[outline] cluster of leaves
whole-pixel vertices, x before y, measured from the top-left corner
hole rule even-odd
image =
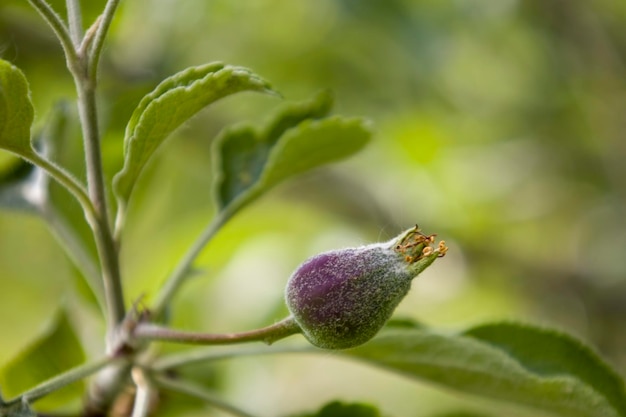
[[[390,326],[372,341],[360,347],[337,353],[340,357],[362,361],[414,379],[427,381],[471,394],[527,406],[557,415],[584,417],[626,417],[626,397],[623,380],[589,349],[568,335],[535,327],[510,323],[487,324],[450,334],[408,323]],[[262,127],[240,125],[225,129],[216,140],[213,148],[215,176],[214,193],[219,212],[167,280],[150,309],[158,319],[189,274],[194,259],[220,228],[237,213],[282,181],[325,164],[341,160],[361,150],[368,142],[371,133],[363,119],[329,116],[333,100],[324,92],[305,102],[288,105],[281,109]],[[68,113],[65,106],[59,106],[46,129],[33,140],[31,133],[34,115],[27,81],[21,71],[6,61],[0,59],[0,148],[19,156],[29,163],[18,162],[0,178],[0,206],[39,214],[55,233],[79,268],[103,311],[110,308],[93,246],[73,225],[52,190],[49,176],[78,199],[90,221],[94,215],[92,204],[83,184],[71,175],[57,154]],[[111,184],[118,204],[114,235],[119,244],[124,229],[126,208],[145,168],[164,141],[180,126],[202,109],[224,97],[246,91],[276,94],[267,82],[248,69],[214,63],[186,69],[166,79],[141,100],[128,123],[124,143],[124,165]],[[34,415],[29,403],[38,400],[38,410],[55,410],[82,396],[86,390],[82,378],[111,363],[114,357],[95,364],[82,364],[86,356],[70,320],[61,312],[49,330],[18,356],[3,366],[0,383],[7,400],[0,397],[0,415],[21,416]],[[160,357],[150,364],[136,363],[146,368],[155,385],[200,398],[235,415],[250,415],[215,398],[210,391],[164,379],[164,375],[200,360],[208,362],[222,358],[209,348],[200,351]],[[307,417],[376,416],[380,414],[373,406],[332,403]],[[294,349],[304,352],[324,352],[311,346]],[[268,348],[253,353],[273,352]]]

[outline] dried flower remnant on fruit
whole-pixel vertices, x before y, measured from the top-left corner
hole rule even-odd
[[[357,346],[369,340],[381,329],[410,288],[411,281],[438,258],[446,255],[447,249],[443,240],[434,248],[435,235],[425,235],[416,226],[388,242],[326,252],[308,259],[295,271],[288,282],[285,295],[288,308],[307,339],[316,346],[331,349],[342,349]]]

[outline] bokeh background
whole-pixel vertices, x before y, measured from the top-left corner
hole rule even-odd
[[[493,320],[518,320],[565,329],[593,345],[624,376],[626,369],[626,2],[611,0],[499,0],[413,0],[249,0],[124,0],[103,57],[100,88],[104,157],[109,180],[121,166],[123,130],[135,104],[162,79],[186,67],[216,60],[249,67],[270,81],[289,100],[301,100],[326,87],[335,92],[337,113],[372,119],[376,135],[367,150],[345,162],[306,175],[282,185],[236,217],[211,244],[198,261],[199,273],[181,293],[171,315],[176,326],[217,332],[250,329],[273,321],[285,315],[281,292],[292,270],[304,259],[323,250],[387,239],[418,222],[426,233],[436,233],[450,245],[449,254],[418,279],[397,312],[448,332]],[[211,195],[211,141],[223,126],[246,120],[262,122],[282,101],[248,93],[229,98],[206,110],[174,135],[151,164],[131,205],[122,254],[128,302],[150,296],[214,213]],[[457,410],[482,411],[492,415],[538,415],[396,377],[355,363],[341,362],[331,355],[254,358],[194,369],[195,377],[219,388],[227,398],[265,417],[315,409],[333,399],[372,402],[390,416],[426,417]],[[62,303],[71,311],[82,338],[94,356],[101,351],[102,326],[78,274],[41,219],[13,211],[0,212],[0,366],[18,352],[43,328]],[[0,55],[22,68],[29,80],[40,127],[56,102],[75,98],[60,48],[41,18],[22,0],[3,0],[0,6]],[[74,157],[74,173],[84,178],[78,136],[63,151]],[[93,22],[104,1],[83,1],[85,22]],[[16,160],[0,152],[0,171],[9,170]],[[63,14],[64,1],[50,1]]]

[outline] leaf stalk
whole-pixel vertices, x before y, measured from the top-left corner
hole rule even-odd
[[[165,309],[169,304],[180,287],[189,274],[193,263],[213,237],[217,234],[223,225],[228,221],[231,216],[231,211],[222,211],[209,223],[202,233],[181,259],[163,285],[152,308],[152,312],[157,321],[163,314]]]
[[[235,213],[257,196],[255,192],[251,191],[240,198],[233,201],[219,212],[210,222],[198,238],[181,259],[163,285],[152,308],[152,314],[157,320],[162,317],[165,309],[169,304],[189,274],[192,266],[197,258],[208,244],[221,229],[222,226],[228,222]]]

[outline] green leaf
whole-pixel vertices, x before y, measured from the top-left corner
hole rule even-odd
[[[381,417],[380,412],[374,407],[369,405],[353,403],[348,404],[337,401],[333,401],[322,407],[318,412],[310,414],[303,414],[293,417]]]
[[[315,119],[327,116],[332,106],[332,96],[327,92],[322,92],[310,100],[300,103],[290,104],[279,111],[262,131],[257,131],[254,127],[247,125],[242,125],[225,130],[216,141],[217,169],[217,177],[215,185],[218,207],[222,209],[244,192],[253,187],[262,174],[271,151],[284,133],[307,119]]]
[[[20,158],[12,157],[12,163],[8,166],[0,167],[0,208],[7,208],[45,216],[45,206],[53,204],[50,200],[50,189],[56,187],[65,189],[55,181],[51,181],[50,177],[40,168]],[[36,149],[42,150],[47,158],[55,161],[59,148],[65,146],[68,111],[67,103],[62,102],[54,106],[43,129],[36,133],[32,143]],[[67,190],[63,197],[64,205],[68,200],[74,202],[73,198],[68,198]],[[84,217],[81,212],[78,216],[74,214],[79,220]]]
[[[626,415],[626,395],[623,381],[585,345],[570,336],[553,330],[541,329],[525,325],[508,323],[498,323],[479,326],[468,330],[464,335],[477,339],[501,350],[517,360],[524,368],[537,375],[548,377],[569,376],[581,381],[602,395],[620,415]]]
[[[269,84],[246,68],[230,66],[225,66],[219,62],[186,69],[166,79],[150,93],[142,99],[127,125],[124,144],[125,160],[123,170],[116,175],[114,184],[116,195],[122,206],[126,204],[136,181],[144,167],[156,150],[172,132],[206,106],[224,97],[243,91],[254,91],[272,93]]]
[[[623,381],[589,349],[570,336],[550,330],[510,323],[480,326],[461,334],[449,335],[440,334],[424,328],[388,329],[372,341],[360,347],[344,352],[348,356],[369,362],[410,377],[429,381],[469,393],[537,408],[560,416],[583,417],[611,417],[626,416],[626,397]]]
[[[30,98],[30,94],[28,84],[24,75],[19,69],[8,62],[0,59],[0,149],[5,149],[20,155],[32,155],[34,151],[32,149],[30,141],[30,131],[34,116],[34,112]]]
[[[41,336],[6,365],[0,373],[0,385],[8,398],[14,397],[44,381],[84,362],[85,356],[82,347],[66,314],[63,310],[54,319],[52,326]],[[50,410],[55,409],[71,401],[81,397],[84,393],[84,382],[79,382],[69,385],[42,399],[37,403],[40,408]]]
[[[228,129],[216,140],[217,170],[215,187],[218,205],[221,210],[237,201],[239,209],[284,180],[322,165],[344,159],[361,150],[369,141],[371,134],[364,120],[355,118],[332,117],[314,120],[326,114],[330,105],[328,94],[322,94],[312,101],[282,110],[265,129],[258,131],[248,126]]]
[[[259,191],[265,191],[287,178],[300,174],[322,165],[342,160],[361,150],[369,141],[371,134],[366,122],[359,118],[345,118],[337,116],[317,121],[308,120],[286,133],[268,158],[267,166],[259,181]]]
[[[102,284],[97,267],[97,254],[92,233],[81,207],[64,186],[53,180],[43,170],[20,158],[9,155],[8,163],[0,164],[0,208],[35,214],[44,219],[52,232],[82,273],[80,278],[77,282],[79,291],[88,301],[104,305]],[[82,164],[83,158],[79,134],[79,128],[68,102],[61,101],[54,106],[42,130],[36,133],[33,142],[36,149],[40,149],[46,158],[64,167],[69,171],[70,166],[76,171],[84,169]],[[79,167],[71,166],[79,160]],[[85,279],[89,285],[89,288],[81,281]]]

